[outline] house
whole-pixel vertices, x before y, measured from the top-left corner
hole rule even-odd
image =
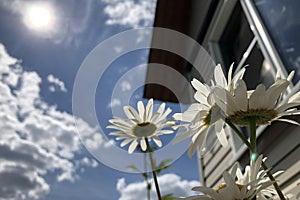
[[[300,86],[298,82],[300,78],[300,20],[300,14],[297,9],[300,5],[300,1],[294,0],[283,1],[279,0],[184,0],[158,0],[154,26],[172,29],[187,35],[202,45],[211,56],[213,61],[222,65],[224,71],[227,71],[233,61],[236,69],[249,64],[245,77],[246,85],[253,89],[258,83],[271,84],[277,71],[281,71],[284,77],[292,70],[296,71],[292,86],[288,90],[285,98],[299,90]],[[266,162],[268,166],[272,167],[272,171],[286,170],[279,178],[279,184],[285,193],[300,191],[300,127],[280,122],[275,122],[270,126],[257,129],[258,135],[258,152],[269,158]],[[166,87],[155,84],[149,84],[145,86],[144,96],[166,101],[191,103],[193,93],[192,89],[185,84],[195,77],[203,81],[211,76],[213,70],[212,63],[205,66],[192,66],[191,62],[171,52],[163,50],[151,49],[148,63],[160,63],[168,66],[178,71],[187,81],[181,78],[171,77],[166,73],[159,71],[159,66],[149,64],[147,76],[147,83],[156,78],[158,74],[170,84],[176,84],[180,89],[176,95]],[[228,136],[232,145],[226,148],[221,147],[211,135],[208,139],[208,151],[204,154],[199,153],[199,171],[202,184],[214,188],[222,182],[221,177],[224,170],[230,169],[234,162],[239,161],[242,166],[248,164],[249,153],[236,135],[231,133]],[[197,48],[189,52],[189,60],[201,62]],[[152,41],[162,40],[161,36],[154,31]],[[163,40],[171,46],[177,41],[168,41],[168,36],[164,35]],[[299,122],[300,117],[293,118]],[[247,135],[247,130],[242,131]]]

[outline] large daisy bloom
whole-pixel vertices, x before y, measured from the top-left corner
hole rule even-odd
[[[175,129],[184,130],[178,132],[177,137],[175,143],[183,140],[187,138],[192,136],[192,140],[188,152],[188,156],[191,157],[194,153],[198,146],[202,150],[205,146],[205,142],[207,134],[210,129],[214,129],[220,142],[223,146],[227,146],[228,144],[227,138],[225,133],[223,115],[220,108],[216,104],[213,96],[212,91],[214,87],[220,87],[231,93],[234,89],[238,80],[242,78],[245,72],[245,68],[243,68],[232,78],[233,65],[232,64],[229,70],[227,80],[224,74],[220,65],[216,65],[214,72],[214,77],[212,81],[212,85],[210,86],[195,79],[190,82],[196,91],[194,97],[197,102],[193,104],[183,113],[177,113],[172,116],[176,119],[185,123],[174,127]]]
[[[225,182],[219,186],[216,190],[206,187],[201,187],[203,186],[193,188],[194,191],[198,191],[203,193],[204,195],[195,196],[191,197],[183,198],[189,200],[250,200],[255,197],[257,197],[257,200],[264,200],[266,195],[272,199],[272,194],[269,195],[269,190],[267,189],[271,186],[273,182],[269,180],[266,176],[266,171],[262,171],[258,172],[262,159],[261,155],[255,162],[253,161],[245,174],[242,174],[240,169],[238,167],[238,163],[236,163],[230,173],[226,171],[223,174],[223,178]],[[236,182],[236,177],[238,179]]]
[[[298,92],[288,99],[287,103],[281,104],[281,98],[284,94],[288,86],[290,85],[294,72],[292,72],[287,79],[281,79],[277,77],[274,83],[267,89],[263,84],[259,84],[254,91],[247,91],[246,85],[243,80],[238,80],[235,88],[233,92],[229,92],[221,88],[215,88],[214,92],[217,105],[221,108],[226,115],[227,119],[233,123],[240,126],[245,126],[249,125],[249,120],[254,119],[257,125],[261,125],[270,124],[273,120],[283,121],[299,125],[296,121],[291,120],[287,119],[282,119],[283,116],[300,114],[299,110],[292,108],[300,105],[300,92]]]
[[[128,149],[128,152],[131,153],[135,150],[139,143],[143,151],[147,150],[146,138],[148,140],[153,140],[158,147],[162,147],[162,142],[158,136],[165,134],[172,134],[174,130],[166,129],[174,125],[174,121],[170,120],[167,120],[167,116],[173,111],[169,108],[165,109],[165,103],[161,104],[156,112],[153,111],[153,99],[150,99],[145,107],[142,101],[138,101],[137,106],[137,110],[130,106],[124,106],[123,110],[127,118],[114,117],[108,121],[113,124],[106,127],[117,130],[119,131],[109,133],[111,135],[116,136],[116,140],[124,140],[119,146],[123,147],[130,143],[131,143]]]

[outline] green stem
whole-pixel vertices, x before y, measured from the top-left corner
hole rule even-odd
[[[275,179],[270,171],[268,171],[267,172],[268,168],[264,161],[263,160],[261,166],[262,166],[265,171],[266,169],[267,173],[267,174],[269,178],[273,183],[273,185],[279,196],[281,200],[286,200],[286,199],[283,194],[280,188]]]
[[[226,119],[225,120],[225,121],[234,131],[240,138],[245,144],[248,148],[249,150],[253,152],[252,147],[248,140],[247,139],[239,130],[230,120]],[[273,185],[275,189],[281,200],[286,200],[286,199],[283,194],[280,188],[275,179],[270,171],[267,171],[267,175],[272,182],[273,180]],[[261,167],[262,166],[264,170],[268,170],[268,168],[266,164],[262,161]]]
[[[155,168],[154,159],[153,161],[152,153],[148,138],[145,138],[146,143],[147,147],[147,148],[149,155],[151,166],[153,177],[154,181],[157,194],[158,198],[158,200],[162,200],[161,194],[160,191],[158,182],[157,178],[157,174]]]
[[[240,138],[248,148],[250,150],[252,150],[252,146],[251,145],[247,139],[244,135],[244,134],[240,132],[240,131],[230,120],[226,119],[225,120],[225,121],[233,130]]]
[[[257,151],[256,146],[256,119],[254,117],[249,119],[250,133],[250,144],[252,148],[250,150],[250,159],[256,160],[256,155]],[[254,154],[254,158],[252,157]]]
[[[150,181],[149,183],[147,168],[147,158],[145,153],[144,156],[144,164],[146,177],[145,175],[146,184],[148,185],[146,185],[147,193],[147,200],[150,200],[151,183]]]

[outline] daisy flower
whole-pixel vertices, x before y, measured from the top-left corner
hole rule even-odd
[[[300,105],[300,92],[298,92],[288,99],[287,103],[281,104],[281,98],[285,92],[290,83],[295,72],[291,72],[287,79],[279,79],[277,74],[274,84],[273,83],[267,90],[263,84],[259,84],[254,91],[247,91],[246,85],[243,80],[238,80],[235,88],[233,92],[229,92],[221,88],[215,88],[214,93],[215,99],[217,104],[222,110],[226,114],[226,118],[235,124],[241,126],[245,126],[249,125],[249,119],[255,119],[256,125],[262,125],[269,124],[275,120],[287,122],[299,125],[299,123],[295,121],[288,119],[281,119],[281,117],[291,115],[295,115],[300,114],[299,110],[292,108]]]
[[[236,163],[230,173],[226,171],[223,174],[223,178],[225,182],[219,186],[216,190],[206,187],[201,187],[203,186],[193,188],[194,191],[198,191],[203,193],[204,195],[195,196],[191,197],[183,198],[189,200],[251,200],[252,198],[257,197],[257,200],[261,200],[265,199],[264,196],[269,196],[269,190],[266,189],[271,186],[272,182],[265,176],[266,172],[262,171],[258,173],[262,159],[261,155],[255,162],[253,161],[245,174],[242,174],[241,171],[238,167],[238,163]],[[239,180],[235,181],[237,177]]]
[[[185,124],[174,126],[175,129],[184,130],[177,133],[177,137],[175,143],[183,140],[187,138],[192,136],[192,140],[188,152],[188,156],[191,157],[195,151],[198,146],[202,149],[205,147],[205,141],[207,134],[209,130],[214,128],[218,138],[220,142],[223,146],[227,146],[228,142],[226,136],[224,126],[224,116],[221,111],[221,109],[217,106],[212,93],[214,87],[220,87],[226,89],[230,94],[234,89],[238,80],[242,78],[245,72],[245,68],[243,68],[232,78],[233,65],[229,68],[227,81],[224,74],[220,65],[216,65],[214,72],[214,78],[212,81],[212,87],[195,79],[190,82],[196,91],[194,97],[197,102],[193,104],[183,113],[177,113],[173,115],[174,118],[183,122],[185,122]]]
[[[266,184],[265,183],[270,181],[266,174],[266,171],[262,170],[260,170],[263,159],[262,155],[260,155],[255,161],[251,159],[250,164],[245,167],[245,171],[243,174],[239,167],[236,172],[237,180],[237,184],[244,185],[257,180],[262,184]],[[276,190],[271,186],[260,190],[256,195],[257,196],[257,200],[263,200],[275,198],[277,194]],[[273,174],[275,178],[279,176],[279,175],[283,173],[283,171],[279,171]],[[264,162],[266,159],[265,157]]]
[[[153,99],[150,99],[145,107],[142,101],[138,101],[137,106],[137,110],[130,106],[124,106],[123,110],[127,118],[114,117],[108,121],[112,124],[106,127],[117,130],[119,131],[109,133],[109,135],[116,136],[116,140],[123,140],[120,146],[123,147],[130,143],[131,143],[128,149],[128,152],[131,153],[135,150],[139,143],[143,151],[147,151],[147,145],[146,140],[153,140],[158,147],[162,147],[162,142],[158,136],[165,134],[172,134],[174,130],[164,129],[169,128],[174,125],[174,121],[167,120],[167,116],[173,111],[169,108],[165,109],[165,103],[161,104],[156,112],[153,111]]]

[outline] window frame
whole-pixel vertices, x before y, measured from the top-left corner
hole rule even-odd
[[[203,46],[207,49],[215,61],[223,66],[224,64],[220,47],[218,43],[234,9],[237,3],[241,4],[242,11],[245,15],[251,29],[254,35],[254,37],[250,43],[246,51],[244,52],[243,57],[239,63],[236,63],[238,67],[236,68],[238,69],[244,66],[246,60],[255,45],[255,44],[259,45],[262,54],[267,63],[269,63],[274,74],[279,70],[282,72],[282,78],[287,78],[288,74],[284,65],[279,55],[263,22],[255,5],[252,0],[233,0],[231,1],[221,0],[217,8],[216,15],[213,17],[212,22],[205,37],[203,42]],[[242,144],[241,146],[235,143],[233,138],[235,135],[231,130],[230,137],[230,142],[232,146],[233,156],[232,162],[240,158],[240,157],[247,149],[246,145]],[[288,88],[287,93],[286,98],[296,92],[300,87],[300,82],[295,87],[291,86]],[[266,126],[262,126],[257,129],[257,137],[259,137],[262,133],[265,130]]]

